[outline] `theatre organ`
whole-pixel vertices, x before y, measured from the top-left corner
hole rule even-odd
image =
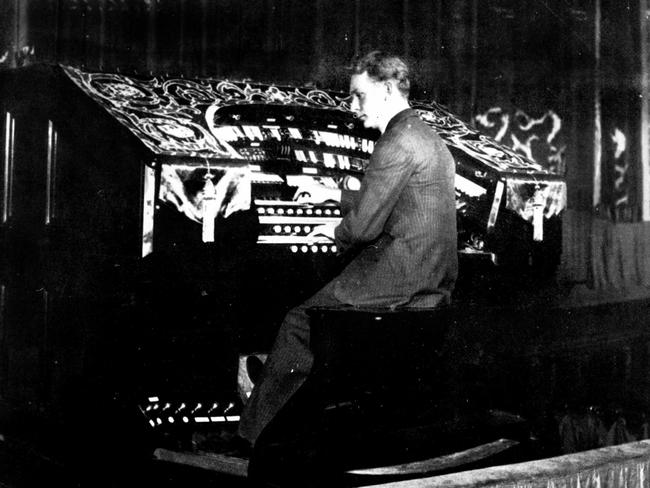
[[[294,253],[336,252],[335,247],[308,243],[305,236],[317,224],[339,220],[341,212],[335,202],[322,207],[296,204],[293,197],[297,188],[307,180],[316,180],[335,188],[357,188],[379,133],[362,128],[352,116],[346,95],[315,90],[210,80],[156,79],[145,80],[126,76],[87,73],[64,67],[64,72],[86,93],[120,121],[152,151],[144,176],[149,198],[142,202],[143,220],[143,256],[156,247],[155,216],[157,206],[171,204],[202,227],[203,242],[211,242],[215,218],[252,208],[257,212],[260,225],[257,244],[287,247]],[[564,208],[565,186],[560,179],[524,157],[476,132],[435,103],[416,103],[412,105],[447,143],[457,159],[456,193],[459,222],[459,251],[463,254],[487,256],[496,264],[530,251],[532,242],[548,242],[547,255],[559,254],[556,219]],[[544,239],[545,227],[551,238]]]
[[[364,128],[350,111],[348,95],[318,89],[204,78],[146,77],[113,73],[93,73],[65,66],[35,66],[2,72],[2,187],[0,234],[2,278],[0,303],[3,321],[1,395],[30,405],[57,404],[58,393],[92,372],[106,379],[122,367],[123,378],[139,381],[130,366],[149,362],[178,375],[177,385],[204,381],[211,386],[220,364],[210,359],[240,348],[263,350],[268,347],[282,314],[330,279],[341,265],[335,245],[323,238],[307,238],[316,225],[341,220],[341,210],[337,201],[314,205],[298,203],[295,195],[304,183],[316,181],[332,188],[358,189],[379,133]],[[479,266],[519,274],[555,268],[560,254],[560,218],[565,205],[565,182],[535,163],[475,131],[435,102],[411,104],[447,144],[456,160],[456,187],[461,275]],[[144,359],[122,348],[130,341],[152,340],[156,350]],[[229,330],[228,339],[214,340],[214,330]],[[113,359],[123,352],[118,366]]]

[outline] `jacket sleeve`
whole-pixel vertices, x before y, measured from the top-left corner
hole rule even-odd
[[[355,208],[358,202],[360,192],[357,190],[352,190],[343,189],[341,192],[341,199],[340,203],[341,211],[343,216],[347,215],[353,208]]]
[[[412,150],[405,145],[403,139],[393,135],[376,146],[372,155],[357,196],[351,207],[335,231],[336,244],[340,251],[344,252],[348,249],[369,243],[377,239],[383,231],[385,224],[414,169],[412,163],[413,157]]]

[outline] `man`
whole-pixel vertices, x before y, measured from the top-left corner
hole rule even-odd
[[[376,144],[358,193],[354,195],[322,187],[300,188],[296,195],[310,194],[311,201],[340,200],[344,216],[338,227],[321,226],[312,233],[325,235],[334,240],[339,250],[353,257],[341,274],[306,302],[287,313],[259,380],[243,410],[238,434],[252,443],[305,381],[313,362],[309,346],[309,319],[305,309],[318,305],[343,305],[383,307],[434,307],[448,303],[457,276],[456,219],[454,188],[455,165],[446,145],[419,117],[410,107],[408,100],[410,85],[407,66],[400,58],[373,51],[355,63],[350,83],[351,107],[367,128],[377,128],[382,134]]]

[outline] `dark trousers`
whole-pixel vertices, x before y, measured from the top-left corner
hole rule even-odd
[[[264,429],[280,411],[303,384],[310,372],[313,364],[313,355],[310,349],[310,328],[309,317],[306,312],[309,307],[341,305],[340,301],[335,298],[333,291],[334,284],[330,283],[305,302],[289,311],[284,319],[263,369],[261,376],[243,410],[239,426],[239,435],[254,444]]]

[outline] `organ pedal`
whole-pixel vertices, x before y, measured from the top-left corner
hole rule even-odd
[[[199,425],[220,424],[228,423],[235,424],[239,422],[242,405],[238,398],[216,401],[212,400],[207,402],[197,401],[183,401],[175,400],[167,401],[158,396],[149,396],[143,404],[138,405],[139,410],[152,429],[165,430],[180,426],[185,426],[189,428],[195,428]]]

